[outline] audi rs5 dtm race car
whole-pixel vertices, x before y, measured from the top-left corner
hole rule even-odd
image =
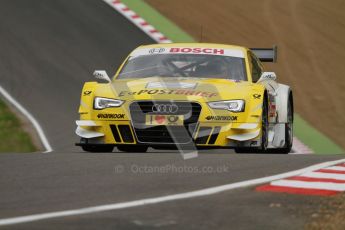
[[[177,146],[192,145],[198,149],[203,148],[233,148],[237,152],[268,152],[287,153],[291,150],[293,137],[293,95],[289,86],[277,83],[275,72],[265,72],[262,62],[274,62],[276,58],[276,48],[270,49],[250,49],[238,46],[200,43],[184,44],[171,43],[140,46],[129,54],[112,79],[109,78],[105,71],[95,71],[94,75],[100,82],[86,82],[81,92],[81,102],[79,110],[80,120],[76,121],[77,126],[76,133],[81,139],[76,145],[81,146],[83,150],[91,152],[111,152],[116,146],[120,151],[129,152],[146,152],[149,146],[158,149],[173,149]]]

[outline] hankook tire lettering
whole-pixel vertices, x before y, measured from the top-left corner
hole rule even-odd
[[[239,117],[235,116],[208,116],[207,115],[206,120],[210,120],[225,121],[237,121],[237,118]]]
[[[99,114],[98,113],[97,118],[102,119],[124,119],[125,114]]]

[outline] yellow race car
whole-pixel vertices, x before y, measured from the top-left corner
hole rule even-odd
[[[81,146],[84,151],[95,152],[111,152],[116,146],[120,151],[129,152],[146,152],[149,146],[156,149],[174,149],[184,147],[192,147],[197,149],[212,148],[233,148],[237,152],[268,152],[287,153],[291,151],[293,136],[293,100],[292,91],[289,86],[277,83],[275,72],[265,72],[261,62],[275,62],[277,53],[275,47],[271,49],[253,49],[237,46],[216,44],[194,43],[171,43],[140,46],[129,54],[112,79],[110,79],[105,71],[95,71],[94,75],[99,82],[86,82],[81,92],[81,102],[79,110],[80,119],[76,121],[77,126],[76,133],[81,139],[76,145]]]

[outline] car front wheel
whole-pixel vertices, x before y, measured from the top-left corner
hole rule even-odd
[[[266,94],[263,101],[262,109],[261,132],[261,146],[257,148],[243,147],[235,148],[235,152],[238,153],[264,153],[267,151],[268,141],[268,125],[269,127],[268,118],[268,100],[266,96]]]

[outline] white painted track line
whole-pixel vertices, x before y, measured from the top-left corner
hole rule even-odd
[[[345,174],[328,173],[318,172],[309,172],[305,173],[299,176],[314,178],[330,179],[345,180]]]
[[[271,185],[276,186],[280,186],[294,188],[314,189],[328,190],[335,191],[345,191],[345,184],[334,183],[328,182],[309,182],[294,180],[285,180],[284,179],[280,180],[271,182]]]
[[[14,106],[30,121],[37,132],[42,143],[46,151],[45,152],[45,153],[50,152],[54,151],[53,150],[43,130],[38,122],[33,116],[30,112],[29,112],[18,102],[2,87],[0,85],[0,92],[4,97],[7,100]]]
[[[316,170],[334,165],[345,162],[345,158],[340,160],[332,161],[322,163],[298,170],[271,176],[223,185],[189,192],[158,197],[125,202],[110,204],[63,211],[51,212],[11,218],[0,219],[0,226],[17,224],[30,222],[42,220],[47,219],[55,218],[88,214],[101,212],[122,209],[166,202],[211,195],[230,190],[234,189],[262,184],[281,179],[311,172]]]
[[[330,170],[341,171],[345,171],[345,167],[339,166],[331,166],[333,167],[328,167],[324,169]]]

